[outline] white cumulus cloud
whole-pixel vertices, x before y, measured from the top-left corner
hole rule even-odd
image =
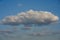
[[[50,12],[44,11],[40,11],[28,10],[30,11],[22,12],[14,16],[7,16],[0,21],[0,24],[7,25],[13,25],[26,24],[41,24],[39,25],[43,24],[41,25],[45,24],[48,24],[56,22],[59,20],[59,17],[55,15]]]

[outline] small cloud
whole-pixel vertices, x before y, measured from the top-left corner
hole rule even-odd
[[[16,5],[19,7],[23,6],[23,4],[20,4],[20,3]]]

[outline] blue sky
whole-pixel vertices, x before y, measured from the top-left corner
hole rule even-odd
[[[59,4],[60,1],[58,0],[1,0],[0,3],[0,18],[4,17],[8,15],[14,15],[22,11],[26,11],[30,9],[36,10],[47,11],[53,12],[54,14],[59,16],[60,12],[60,2]]]
[[[43,11],[47,11],[51,12],[60,17],[60,0],[0,0],[0,19],[4,18],[5,16],[14,15],[15,15],[20,12],[30,10],[30,9]],[[60,28],[59,26],[58,28]],[[2,28],[2,27],[1,26],[1,28]]]

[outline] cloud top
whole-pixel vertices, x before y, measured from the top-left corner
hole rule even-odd
[[[40,11],[28,10],[30,11],[22,12],[14,16],[7,16],[1,20],[3,21],[0,22],[0,24],[7,25],[13,25],[26,24],[49,24],[55,22],[59,20],[58,16],[55,15],[50,12],[44,11]]]

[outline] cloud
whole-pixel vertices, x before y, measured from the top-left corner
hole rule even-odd
[[[60,31],[56,30],[56,31],[50,29],[50,31],[46,26],[45,28],[43,27],[40,31],[36,31],[36,28],[34,32],[27,34],[30,36],[49,36],[53,35],[60,34]]]
[[[12,16],[7,16],[0,21],[0,24],[7,25],[14,25],[27,24],[37,24],[41,25],[53,23],[58,21],[59,19],[59,17],[55,15],[50,12],[44,11],[38,11],[30,10],[28,11],[19,13],[19,14]]]
[[[53,35],[60,34],[60,32],[49,32],[51,31],[47,32],[45,31],[43,32],[36,32],[38,33],[34,32],[27,35],[32,36],[49,36]]]
[[[20,3],[16,5],[19,7],[23,6],[23,4],[20,4]]]

